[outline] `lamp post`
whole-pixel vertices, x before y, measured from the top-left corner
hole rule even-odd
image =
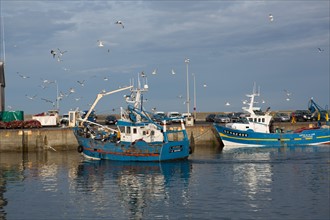
[[[186,125],[188,126],[192,126],[194,125],[194,121],[192,116],[191,118],[190,111],[190,105],[189,88],[189,78],[188,65],[190,60],[187,57],[185,60],[187,71],[187,102],[186,100],[187,106],[187,110]]]
[[[192,76],[193,74],[193,78],[194,90],[194,109],[193,107],[194,114],[194,118],[196,121],[196,84],[195,75],[193,72]]]
[[[55,80],[56,88],[56,110],[59,111],[59,97],[58,84],[57,80]]]
[[[189,78],[188,69],[188,65],[190,60],[187,58],[186,58],[184,62],[186,63],[186,76],[187,80],[186,78],[187,82],[186,81],[187,85],[187,98],[186,102],[187,106],[187,112],[189,117],[190,100],[189,93]]]

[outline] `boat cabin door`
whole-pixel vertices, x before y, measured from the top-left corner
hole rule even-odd
[[[76,111],[70,111],[68,112],[69,120],[68,126],[70,127],[74,127],[76,125],[76,121],[78,120],[76,120],[78,116],[78,112]]]

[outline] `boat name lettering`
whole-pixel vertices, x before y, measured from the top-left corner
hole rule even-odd
[[[228,130],[224,130],[224,133],[236,136],[244,137],[248,137],[248,134],[244,133],[230,131]]]
[[[181,152],[182,150],[182,145],[178,145],[180,146],[174,146],[170,147],[170,151],[168,152],[172,153],[177,152]]]
[[[314,134],[316,133],[313,133],[309,134],[301,134],[298,136],[305,138],[311,138],[316,135]]]

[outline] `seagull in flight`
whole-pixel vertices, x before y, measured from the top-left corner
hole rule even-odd
[[[230,106],[230,103],[228,102],[225,103],[226,106]]]
[[[274,18],[272,14],[269,14],[269,19],[272,23],[274,20]]]
[[[69,94],[70,94],[75,92],[74,88],[70,88],[69,90]]]
[[[31,96],[33,97],[26,95],[25,95],[28,99],[33,100],[35,99],[37,95]]]
[[[61,91],[60,92],[59,96],[61,97],[68,96],[68,95]]]
[[[206,88],[207,86],[206,82],[205,84],[204,82],[203,87]]]
[[[320,53],[324,51],[324,49],[318,48],[318,50]]]
[[[103,41],[99,40],[97,40],[98,44],[98,47],[104,47]]]
[[[61,56],[68,51],[61,51],[58,47],[59,55],[60,56]]]
[[[52,101],[48,99],[42,98],[40,99],[43,100],[47,102],[52,103],[53,105],[56,104]]]
[[[114,23],[122,26],[123,29],[124,27],[124,25],[122,21],[119,20]]]
[[[152,75],[156,75],[157,73],[157,69],[154,69],[152,73]]]
[[[44,84],[48,84],[55,83],[55,81],[53,81],[45,79],[41,79]]]
[[[57,53],[55,50],[51,50],[51,52],[50,52],[53,56],[53,58],[55,58]]]
[[[82,86],[84,86],[84,84],[85,80],[81,81],[78,80],[77,82]]]
[[[59,55],[57,58],[58,63],[59,62],[63,61]]]
[[[23,75],[18,72],[17,73],[21,78],[26,79],[31,77],[24,75]]]
[[[108,81],[108,78],[106,77],[105,76],[103,80],[105,81]]]
[[[47,86],[42,85],[38,85],[43,89],[47,88]]]
[[[172,69],[171,73],[173,74],[171,75],[175,75],[176,74],[174,70]]]
[[[290,101],[290,99],[291,93],[284,89],[284,91],[286,94],[286,101]]]
[[[146,75],[142,70],[141,75],[142,77],[146,77]]]

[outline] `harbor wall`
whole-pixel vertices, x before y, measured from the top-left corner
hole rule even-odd
[[[78,145],[77,141],[73,133],[72,128],[52,127],[54,128],[26,129],[0,129],[0,152],[11,151],[28,151],[51,150],[61,151],[62,150],[70,150],[77,149]],[[203,144],[210,145],[221,146],[221,141],[216,134],[216,132],[212,124],[204,124],[200,125],[196,124],[195,126],[190,126],[186,127],[187,131],[191,144]],[[294,124],[288,123],[275,123],[273,128],[280,128],[283,130],[294,130],[303,127],[308,127],[312,125],[311,123],[298,123]]]
[[[41,128],[39,129],[6,129],[0,130],[0,152],[13,151],[28,151],[51,150],[56,150],[56,151],[77,149],[78,143],[73,133],[72,128]],[[214,133],[214,129],[212,125],[204,125],[202,126],[197,126],[187,127],[187,132],[192,142],[196,144],[207,144],[218,145],[220,144],[217,139]]]
[[[78,145],[73,133],[72,128],[42,128],[38,129],[8,129],[0,130],[0,151],[35,151],[48,149],[57,150],[67,150],[76,149]]]

